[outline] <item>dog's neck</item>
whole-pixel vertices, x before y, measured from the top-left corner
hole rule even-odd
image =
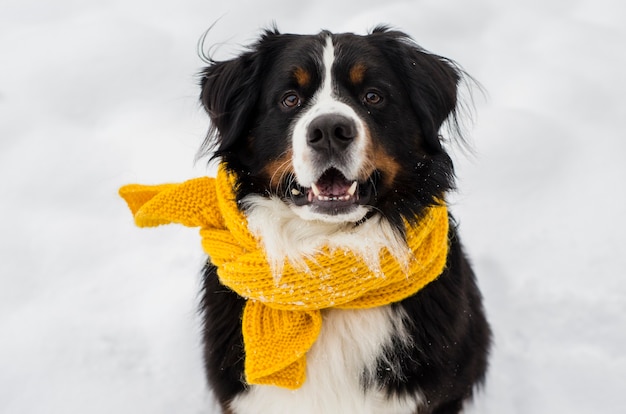
[[[336,223],[303,219],[278,197],[265,197],[258,195],[248,195],[242,201],[248,221],[249,230],[260,240],[275,278],[279,278],[286,259],[293,266],[307,270],[305,259],[313,257],[324,246],[349,250],[362,257],[367,266],[374,271],[380,270],[379,255],[381,248],[386,248],[399,263],[407,264],[409,257],[409,250],[403,236],[385,219],[379,215],[375,215],[358,225],[354,223]]]

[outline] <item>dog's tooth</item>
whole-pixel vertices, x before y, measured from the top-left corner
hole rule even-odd
[[[292,195],[297,196],[301,195],[302,194],[301,191],[298,190],[294,188],[292,189],[291,190]]]
[[[318,187],[317,187],[315,183],[312,183],[311,186],[312,191],[315,196],[319,196],[321,192],[320,191]]]
[[[357,181],[354,181],[348,190],[347,193],[349,196],[353,196],[354,195],[358,185]]]

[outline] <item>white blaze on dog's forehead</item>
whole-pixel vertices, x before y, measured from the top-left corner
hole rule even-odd
[[[335,58],[335,51],[331,36],[326,37],[326,43],[323,50],[322,63],[324,71],[323,85],[317,97],[318,102],[322,100],[332,99],[333,93],[333,88],[332,69]]]
[[[333,42],[332,37],[328,36],[324,45],[320,63],[322,75],[322,81],[319,89],[314,95],[312,99],[314,105],[311,110],[312,114],[310,115],[316,115],[321,113],[330,112],[334,109],[337,100],[334,91],[333,67],[335,60],[335,48]]]

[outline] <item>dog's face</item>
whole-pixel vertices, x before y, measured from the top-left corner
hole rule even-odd
[[[253,193],[281,198],[299,216],[307,220],[320,220],[328,222],[357,222],[372,214],[381,214],[399,226],[403,219],[411,220],[452,186],[452,165],[440,142],[439,130],[443,122],[454,112],[460,71],[449,61],[426,52],[401,33],[379,28],[366,36],[324,33],[308,36],[266,32],[257,43],[239,57],[228,61],[212,63],[202,74],[202,101],[212,120],[212,130],[207,142],[216,148],[216,154],[239,176],[238,198]]]

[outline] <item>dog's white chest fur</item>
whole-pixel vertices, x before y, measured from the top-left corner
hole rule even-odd
[[[384,392],[373,387],[365,389],[362,381],[364,377],[374,375],[383,347],[391,345],[391,336],[403,330],[402,316],[391,310],[390,306],[364,310],[324,310],[322,331],[317,341],[307,355],[307,377],[303,386],[295,391],[272,386],[252,386],[249,391],[241,394],[230,404],[235,414],[405,414],[415,413],[421,399],[414,396],[401,398],[389,397]]]
[[[362,310],[328,309],[323,311],[322,331],[306,357],[307,365],[306,380],[303,386],[294,391],[274,386],[251,386],[249,390],[236,397],[229,405],[235,414],[241,414],[409,414],[414,413],[421,402],[420,397],[414,395],[401,398],[391,396],[374,386],[364,387],[364,379],[375,379],[379,363],[385,363],[383,349],[392,346],[393,336],[401,343],[411,340],[404,326],[405,315],[389,306],[375,308]],[[289,260],[295,265],[303,264],[303,257],[314,255],[322,245],[348,248],[361,255],[370,267],[378,267],[378,250],[384,246],[400,259],[405,259],[407,248],[387,223],[373,220],[355,229],[347,229],[338,224],[307,222],[295,215],[287,205],[280,200],[253,196],[245,200],[250,230],[257,234],[261,239],[275,274],[279,274],[284,260]],[[385,369],[392,370],[396,369],[391,362]]]

